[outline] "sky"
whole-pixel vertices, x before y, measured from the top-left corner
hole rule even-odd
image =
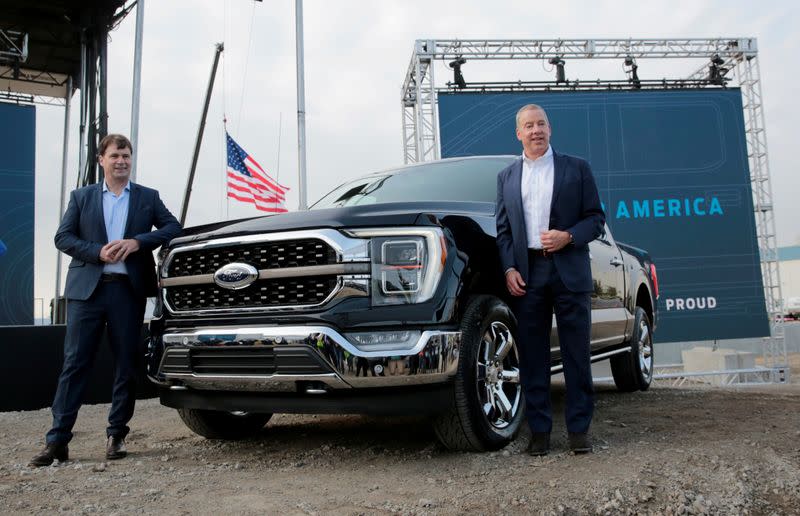
[[[336,0],[304,0],[305,83],[308,204],[351,177],[403,164],[400,91],[416,39],[740,38],[757,37],[778,246],[800,245],[798,197],[800,182],[793,159],[800,109],[795,93],[800,43],[800,8],[795,1],[764,0],[757,8],[752,2],[707,0],[631,1],[577,0],[543,3],[520,0]],[[224,200],[225,144],[223,118],[232,137],[280,182],[290,187],[286,205],[294,211],[298,205],[295,39],[295,2],[290,0],[146,0],[145,9],[139,136],[137,148],[137,182],[158,189],[168,209],[179,216],[216,42],[224,42],[225,47],[212,98],[186,225],[260,215],[253,206]],[[35,277],[34,294],[46,307],[54,293],[57,255],[52,241],[59,219],[59,191],[64,119],[64,107],[39,105],[37,109]],[[110,36],[108,85],[109,131],[130,134],[135,24],[135,9]],[[548,65],[536,61],[470,62],[463,69],[467,81],[552,80]],[[682,78],[708,63],[695,60],[639,60],[639,75],[641,79]],[[567,63],[567,79],[625,79],[620,62],[580,60]],[[75,186],[78,166],[78,94],[73,98],[67,178],[68,190]],[[445,62],[435,62],[438,86],[453,78]]]

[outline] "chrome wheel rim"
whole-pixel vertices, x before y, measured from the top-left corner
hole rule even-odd
[[[519,372],[519,358],[515,340],[509,328],[501,322],[494,321],[488,326],[482,335],[477,358],[477,384],[478,396],[484,416],[489,424],[496,429],[504,429],[510,425],[521,408],[522,393]]]
[[[653,354],[652,341],[648,325],[645,319],[643,317],[639,324],[638,352],[640,369],[643,379],[647,382],[649,382],[652,376],[653,368]]]

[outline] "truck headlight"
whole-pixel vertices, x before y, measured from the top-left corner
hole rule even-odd
[[[350,231],[357,237],[371,239],[370,249],[372,286],[372,305],[380,305],[420,303],[430,300],[433,296],[443,272],[446,255],[445,238],[440,228],[401,228],[369,229]]]
[[[168,253],[168,249],[166,247],[162,247],[156,255],[156,264],[158,292],[155,298],[155,302],[152,317],[155,319],[160,318],[163,314],[163,304],[161,282],[162,277],[166,276],[162,268],[165,259]]]

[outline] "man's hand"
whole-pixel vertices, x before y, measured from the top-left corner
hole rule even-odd
[[[507,288],[511,295],[519,297],[525,295],[525,288],[526,284],[523,280],[519,272],[515,269],[511,269],[506,272],[505,276]]]
[[[572,240],[569,232],[557,230],[550,230],[541,232],[540,237],[543,247],[548,253],[553,253],[567,246]]]
[[[135,239],[126,239],[122,240],[116,240],[108,243],[100,249],[100,260],[107,263],[117,263],[125,260],[130,254],[139,250],[140,248],[139,242]]]

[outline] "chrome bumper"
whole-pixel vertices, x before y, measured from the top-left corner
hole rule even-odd
[[[150,378],[163,386],[180,389],[274,392],[302,392],[320,394],[332,389],[366,388],[407,386],[445,382],[456,374],[462,333],[431,330],[421,332],[419,338],[399,348],[365,350],[332,328],[323,326],[277,326],[273,327],[213,328],[183,332],[166,333],[161,337],[164,347],[157,373]],[[269,357],[274,355],[275,362],[289,362],[301,355],[320,364],[304,372],[302,367],[277,367],[269,374],[253,374],[251,367],[249,372],[237,373],[227,369],[221,373],[197,372],[191,364],[193,354],[200,353],[206,357],[221,356],[226,353],[247,353],[251,351]],[[186,364],[186,370],[174,367],[175,363]],[[287,375],[282,370],[294,370]]]

